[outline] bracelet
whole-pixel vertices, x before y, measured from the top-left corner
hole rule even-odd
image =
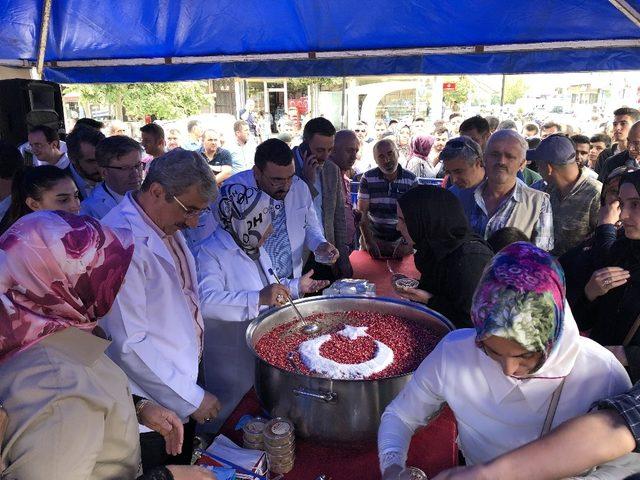
[[[136,416],[140,416],[141,413],[145,406],[152,404],[151,400],[145,399],[141,399],[143,400],[138,401],[136,405],[135,406],[135,410]]]

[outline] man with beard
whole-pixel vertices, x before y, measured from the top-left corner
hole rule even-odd
[[[236,183],[252,187],[257,187],[271,197],[271,204],[273,232],[266,240],[263,247],[269,256],[273,265],[275,273],[280,279],[301,277],[303,268],[303,257],[305,248],[317,257],[331,258],[333,262],[337,261],[340,254],[336,248],[326,240],[321,224],[318,220],[310,191],[306,183],[296,175],[293,154],[285,142],[274,138],[261,143],[256,149],[255,164],[252,169],[237,173],[228,179],[228,184]],[[268,278],[269,282],[274,283],[276,278]]]
[[[358,208],[362,216],[360,227],[363,241],[362,246],[374,258],[399,258],[410,254],[412,250],[402,239],[401,235],[396,229],[397,221],[397,199],[417,183],[416,176],[399,165],[397,148],[394,142],[390,139],[385,138],[377,142],[373,148],[373,152],[377,167],[364,173],[362,177],[358,194]]]
[[[250,129],[248,123],[243,120],[239,120],[234,123],[233,128],[235,136],[235,141],[230,142],[229,149],[232,156],[232,174],[252,168],[254,160],[256,145],[253,139],[250,135]]]
[[[141,137],[141,144],[147,154],[151,156],[153,159],[157,158],[165,153],[166,145],[164,129],[159,125],[155,123],[150,123],[140,127]]]
[[[303,142],[300,146],[293,149],[294,159],[296,167],[296,174],[305,181],[310,191],[317,217],[324,231],[325,237],[331,244],[335,245],[340,253],[338,260],[330,266],[316,258],[310,256],[306,262],[303,272],[313,269],[316,274],[313,278],[333,281],[339,278],[349,278],[352,274],[352,270],[349,260],[349,253],[347,233],[343,204],[343,199],[340,187],[341,183],[340,169],[333,162],[326,162],[333,150],[336,130],[330,121],[322,117],[310,119],[306,124],[303,133]]]
[[[97,183],[101,181],[102,177],[96,158],[96,145],[106,137],[99,130],[83,125],[77,125],[74,129],[67,137],[67,154],[71,162],[69,169],[80,194],[81,199],[85,199],[89,197]]]
[[[616,168],[623,165],[633,165],[635,161],[629,154],[627,147],[628,136],[631,130],[631,126],[640,119],[640,111],[632,108],[623,107],[614,111],[613,136],[616,142],[606,149],[599,155],[595,170],[600,174],[598,178],[601,182],[605,182],[611,172]]]
[[[166,148],[167,146],[167,151],[173,150],[174,149],[180,147],[180,131],[176,129],[171,129],[168,131],[167,140],[166,138],[167,143]]]
[[[498,130],[488,140],[484,154],[484,163],[487,178],[474,189],[461,191],[459,196],[472,229],[486,240],[496,231],[506,227],[516,227],[527,235],[536,246],[548,251],[554,248],[553,219],[549,195],[530,188],[523,182],[517,178],[517,173],[526,162],[527,142],[523,137],[513,130]]]
[[[93,216],[94,218],[101,219],[113,208],[121,202],[128,191],[135,191],[140,188],[144,166],[141,157],[142,148],[139,143],[127,136],[111,136],[100,141],[95,149],[95,156],[101,176],[105,180],[96,186],[90,196],[81,203],[81,214]]]
[[[165,464],[191,464],[196,422],[205,423],[216,417],[221,407],[217,398],[199,386],[197,382],[203,345],[203,321],[200,309],[195,262],[180,230],[197,225],[199,217],[216,197],[217,190],[212,172],[199,153],[180,149],[174,149],[153,161],[139,191],[127,193],[122,201],[103,220],[104,224],[131,232],[135,246],[132,260],[124,279],[125,286],[118,292],[111,310],[100,320],[100,324],[113,340],[106,352],[128,377],[131,393],[159,404],[175,412],[184,424],[184,441],[181,454],[174,456],[167,455],[164,438],[158,433],[140,426],[140,439],[143,471]]]

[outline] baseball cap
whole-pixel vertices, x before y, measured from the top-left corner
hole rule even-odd
[[[574,143],[565,134],[555,134],[549,136],[542,140],[536,149],[531,149],[527,151],[526,159],[532,161],[548,163],[552,165],[565,165],[576,162],[576,155]]]

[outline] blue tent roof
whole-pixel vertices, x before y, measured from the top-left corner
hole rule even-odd
[[[121,2],[74,0],[53,0],[49,25],[43,77],[60,82],[108,82],[163,81],[226,77],[288,77],[426,73],[510,73],[640,69],[640,0],[541,0],[534,2],[493,1],[471,2],[436,0],[403,0],[392,2],[381,0],[137,0]],[[0,64],[30,66],[36,61],[44,0],[0,0]]]

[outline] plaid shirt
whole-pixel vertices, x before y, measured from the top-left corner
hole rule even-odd
[[[487,240],[493,233],[509,225],[509,219],[514,215],[518,215],[522,196],[521,189],[530,187],[517,178],[515,186],[511,193],[500,205],[491,217],[488,214],[482,194],[486,185],[486,180],[481,183],[475,190],[462,192],[459,197],[469,220],[471,226],[474,231]],[[554,246],[553,225],[553,216],[549,196],[541,192],[544,197],[541,210],[532,235],[532,242],[540,248],[546,251],[552,250]]]
[[[636,452],[640,452],[640,382],[637,382],[628,392],[609,398],[598,401],[593,405],[600,409],[613,409],[623,418],[631,432],[636,442]]]

